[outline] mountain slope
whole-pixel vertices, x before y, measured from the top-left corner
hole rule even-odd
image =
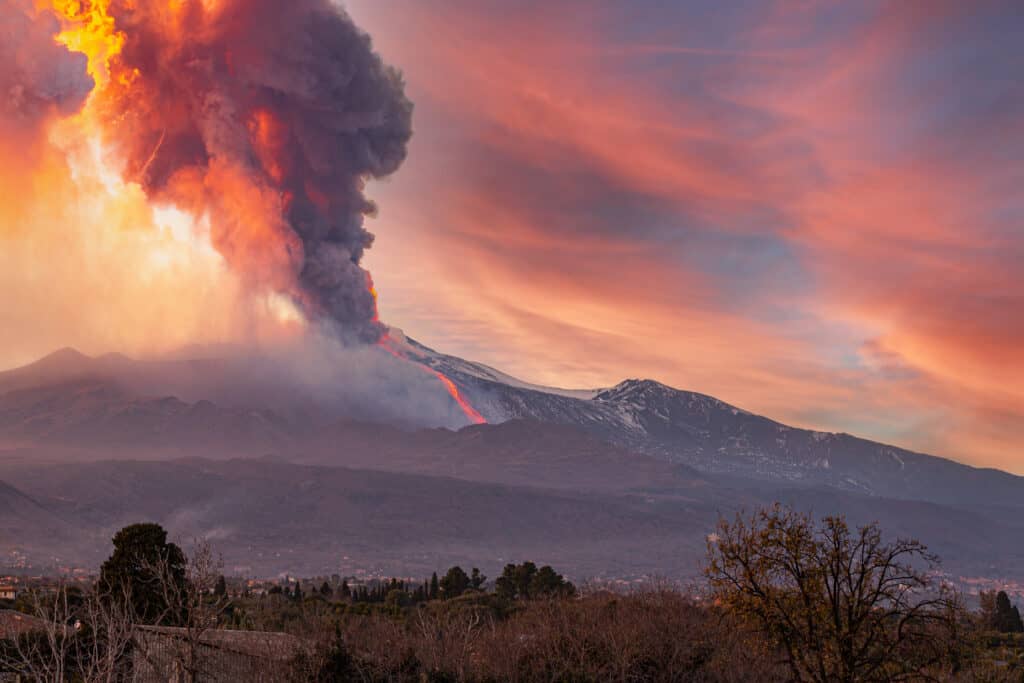
[[[602,439],[645,454],[688,465],[704,473],[735,475],[810,485],[822,485],[853,492],[906,499],[959,504],[992,503],[1024,506],[1024,478],[1000,471],[969,466],[848,435],[795,428],[748,412],[707,395],[675,389],[651,380],[629,379],[611,388],[578,394],[493,380],[486,368],[416,345],[419,361],[452,377],[477,409],[491,422],[526,419],[578,426]]]
[[[578,492],[343,467],[311,466],[265,459],[208,460],[195,458],[157,462],[111,461],[61,465],[0,464],[0,477],[15,484],[30,519],[74,519],[78,528],[69,543],[66,526],[53,535],[47,525],[29,521],[36,558],[45,561],[56,555],[94,566],[110,552],[109,539],[120,526],[140,521],[158,521],[186,546],[195,538],[208,537],[234,572],[269,576],[282,572],[307,575],[362,570],[420,575],[455,564],[479,566],[490,575],[506,562],[527,559],[551,563],[575,577],[697,576],[705,540],[721,512],[755,508],[778,500],[818,513],[846,514],[854,525],[877,520],[889,534],[919,538],[942,556],[952,577],[993,575],[1020,580],[1024,560],[1024,525],[1003,510],[965,509],[922,502],[885,499],[812,488],[739,489],[664,485],[656,490]],[[6,491],[0,486],[0,506]]]
[[[396,332],[395,341],[408,359],[445,374],[492,425],[453,434],[447,430],[410,431],[375,427],[367,440],[353,421],[337,422],[350,406],[324,403],[304,385],[291,379],[286,368],[218,359],[141,362],[114,355],[91,360],[67,349],[24,369],[0,373],[0,445],[130,449],[128,458],[167,453],[221,457],[277,454],[306,461],[457,475],[462,472],[504,483],[531,484],[552,480],[560,486],[601,489],[616,477],[602,475],[600,466],[581,467],[581,463],[641,456],[686,465],[703,474],[737,476],[789,485],[820,486],[868,495],[951,504],[989,504],[1019,506],[1024,504],[1024,479],[1003,472],[976,468],[846,435],[793,428],[701,394],[674,389],[650,380],[627,380],[609,389],[576,391],[533,386],[488,367],[434,351]],[[546,437],[538,430],[534,444],[527,442],[531,429],[495,426],[521,420],[548,425]],[[406,367],[409,362],[382,352],[378,361]],[[512,465],[512,448],[535,457]],[[558,465],[558,453],[575,453],[578,459]],[[637,471],[654,472],[649,460],[636,460]],[[486,463],[492,451],[508,461],[500,465]],[[551,432],[555,425],[574,427],[577,431]],[[468,446],[475,440],[488,448]],[[579,431],[591,436],[584,444]]]
[[[29,495],[5,482],[0,480],[0,567],[12,561],[15,553],[24,554],[46,552],[48,556],[61,555],[66,556],[79,552],[77,527],[58,514]]]
[[[190,459],[159,462],[127,461],[53,465],[0,465],[0,472],[62,515],[77,519],[97,549],[85,559],[96,563],[110,549],[106,540],[122,525],[144,520],[158,521],[185,542],[198,537],[209,537],[231,566],[248,565],[252,574],[269,575],[283,571],[307,574],[379,567],[384,571],[430,572],[453,563],[482,566],[497,572],[505,561],[528,559],[555,563],[580,575],[637,575],[670,569],[692,575],[703,537],[717,515],[711,505],[688,502],[654,505],[643,496],[581,493],[391,472],[300,465],[264,459],[215,461]],[[60,552],[61,547],[51,543],[50,550]]]

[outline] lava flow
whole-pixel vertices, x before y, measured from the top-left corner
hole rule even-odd
[[[436,369],[427,366],[412,359],[405,353],[397,347],[394,341],[386,331],[377,343],[382,348],[394,357],[408,362],[435,376],[444,386],[449,394],[472,424],[486,424],[486,420],[461,394],[458,388],[452,380]],[[379,314],[377,310],[377,293],[371,276],[367,272],[366,279],[366,286],[373,298],[374,308],[373,321],[379,321]]]
[[[412,359],[395,346],[393,341],[387,333],[377,342],[379,346],[395,357],[408,362],[435,376],[444,386],[450,395],[466,416],[469,421],[474,424],[487,424],[486,420],[461,394],[455,383],[441,372],[435,369],[422,364]]]

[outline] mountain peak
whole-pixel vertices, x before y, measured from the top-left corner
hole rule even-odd
[[[58,373],[73,372],[85,367],[95,359],[90,357],[71,347],[64,347],[22,367],[9,371],[4,374],[25,372],[34,373],[42,372],[47,373]]]
[[[612,387],[604,390],[595,395],[593,400],[604,401],[615,401],[646,397],[653,393],[675,392],[679,391],[657,381],[648,379],[627,379]]]
[[[49,364],[75,362],[80,362],[90,360],[90,358],[73,347],[64,347],[39,359],[35,364]]]

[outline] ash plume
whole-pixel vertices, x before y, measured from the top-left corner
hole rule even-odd
[[[31,0],[0,0],[0,90],[0,117],[5,129],[36,129],[42,121],[52,116],[66,115],[79,109],[93,86],[93,81],[86,73],[86,59],[84,55],[71,53],[66,48],[55,43],[53,37],[59,29],[59,24],[51,14],[37,12]]]
[[[88,107],[99,122],[104,144],[122,164],[125,177],[140,184],[152,201],[171,203],[209,221],[211,243],[251,286],[287,294],[310,320],[326,323],[342,341],[377,342],[383,334],[369,277],[359,262],[374,239],[363,222],[376,208],[363,194],[366,180],[391,175],[403,162],[411,133],[412,103],[405,97],[402,76],[374,53],[369,37],[329,0],[184,0],[176,3],[96,0],[112,19],[116,32],[103,58],[89,57],[101,83]]]

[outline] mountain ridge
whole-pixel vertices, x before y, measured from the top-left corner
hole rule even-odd
[[[981,468],[845,434],[796,428],[737,407],[712,396],[673,388],[655,380],[630,378],[608,388],[580,390],[551,388],[525,383],[488,366],[437,352],[396,330],[394,338],[410,360],[447,375],[492,426],[516,420],[572,426],[625,451],[688,466],[705,475],[730,475],[798,485],[823,486],[870,495],[956,504],[971,503],[1024,504],[1024,478],[994,468]],[[219,359],[138,361],[110,354],[93,359],[72,349],[63,349],[24,367],[0,373],[0,443],[23,445],[16,437],[17,417],[23,429],[60,424],[76,406],[70,403],[62,414],[58,408],[71,399],[60,387],[60,379],[89,381],[96,392],[109,392],[108,413],[85,411],[85,417],[100,423],[71,430],[62,440],[73,441],[92,431],[145,445],[165,432],[179,450],[201,446],[210,453],[221,445],[208,437],[211,430],[241,434],[241,449],[229,448],[230,455],[281,450],[297,439],[314,438],[335,422],[330,410],[311,405],[304,411],[286,415],[266,407],[234,406],[220,396],[210,400],[194,396],[182,401],[176,394],[140,393],[146,375],[153,367],[186,383],[199,374],[210,385],[235,382],[235,375],[223,371],[231,362]],[[32,402],[18,399],[31,383],[57,389],[57,395]],[[132,433],[116,424],[117,420],[150,419],[149,426]],[[56,407],[56,415],[30,415],[41,406]],[[382,362],[405,363],[382,352]],[[22,412],[36,419],[27,428]]]
[[[483,365],[437,353],[411,340],[402,340],[404,357],[381,353],[360,358],[408,366],[411,361],[445,374],[492,423],[455,428],[364,420],[304,395],[302,386],[246,384],[242,403],[226,388],[252,366],[216,358],[138,361],[122,356],[89,357],[70,351],[0,376],[0,482],[0,508],[5,498],[20,511],[0,540],[0,549],[95,562],[117,525],[148,519],[162,523],[180,538],[209,537],[243,572],[322,571],[345,562],[420,571],[455,563],[542,559],[580,575],[657,575],[690,576],[718,517],[780,501],[819,514],[845,514],[855,525],[877,520],[894,533],[919,538],[947,557],[953,572],[1021,577],[1024,522],[1018,523],[1024,479],[838,434],[792,428],[706,395],[678,390],[653,380],[627,379],[609,388],[574,391],[529,385]],[[286,371],[256,368],[268,377],[288,379]]]

